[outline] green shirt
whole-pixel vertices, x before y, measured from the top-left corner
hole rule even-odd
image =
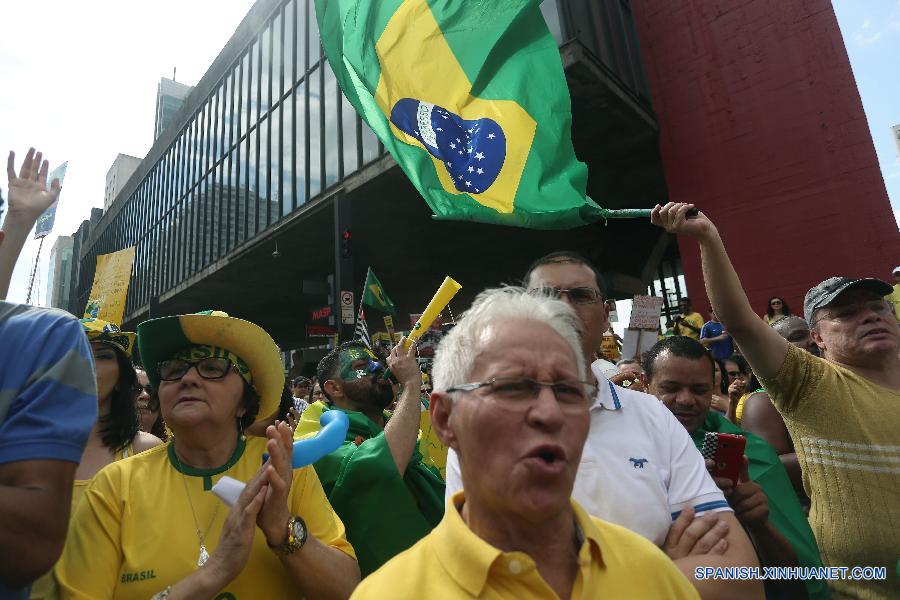
[[[345,443],[335,451],[315,463],[314,467],[331,504],[345,525],[348,539],[355,549],[363,578],[373,572],[396,555],[412,546],[431,531],[443,519],[445,484],[437,472],[425,466],[418,450],[414,450],[403,477],[398,471],[383,430],[363,413],[344,410],[350,422]]]
[[[801,506],[784,467],[773,448],[764,440],[753,434],[742,430],[715,411],[709,411],[703,425],[692,433],[691,437],[698,449],[702,446],[705,433],[712,432],[742,435],[746,438],[745,454],[748,458],[750,478],[759,485],[768,498],[769,506],[769,521],[790,543],[797,557],[799,567],[821,567],[822,565],[817,545],[805,513]],[[811,579],[804,582],[809,599],[825,599],[830,597],[826,583],[821,580]]]

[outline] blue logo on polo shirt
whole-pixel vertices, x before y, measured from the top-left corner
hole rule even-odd
[[[643,469],[645,464],[648,463],[648,459],[644,458],[628,458],[633,464],[633,468],[638,468]]]

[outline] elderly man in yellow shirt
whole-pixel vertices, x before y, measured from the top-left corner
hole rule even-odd
[[[449,501],[444,518],[433,531],[364,580],[351,598],[427,598],[434,600],[463,598],[597,598],[599,593],[612,598],[699,598],[696,590],[661,550],[640,535],[586,514],[570,497],[589,425],[589,407],[596,390],[583,359],[575,314],[563,301],[528,294],[518,287],[484,291],[440,346],[433,368],[434,388],[430,405],[433,426],[442,440],[458,453],[464,489]]]

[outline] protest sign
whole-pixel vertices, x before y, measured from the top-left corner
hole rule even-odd
[[[93,283],[84,315],[85,318],[92,317],[120,325],[124,315],[126,299],[135,255],[135,247],[131,246],[117,252],[98,256]]]

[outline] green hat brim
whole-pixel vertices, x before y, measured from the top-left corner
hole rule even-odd
[[[255,421],[271,417],[278,409],[284,385],[284,378],[280,350],[268,333],[260,327],[248,321],[213,312],[212,314],[193,314],[159,318],[146,321],[138,325],[138,343],[143,364],[152,386],[157,389],[160,381],[158,367],[159,362],[172,358],[175,353],[189,345],[209,345],[227,349],[242,359],[247,365],[251,374],[254,388],[260,397],[260,408]]]

